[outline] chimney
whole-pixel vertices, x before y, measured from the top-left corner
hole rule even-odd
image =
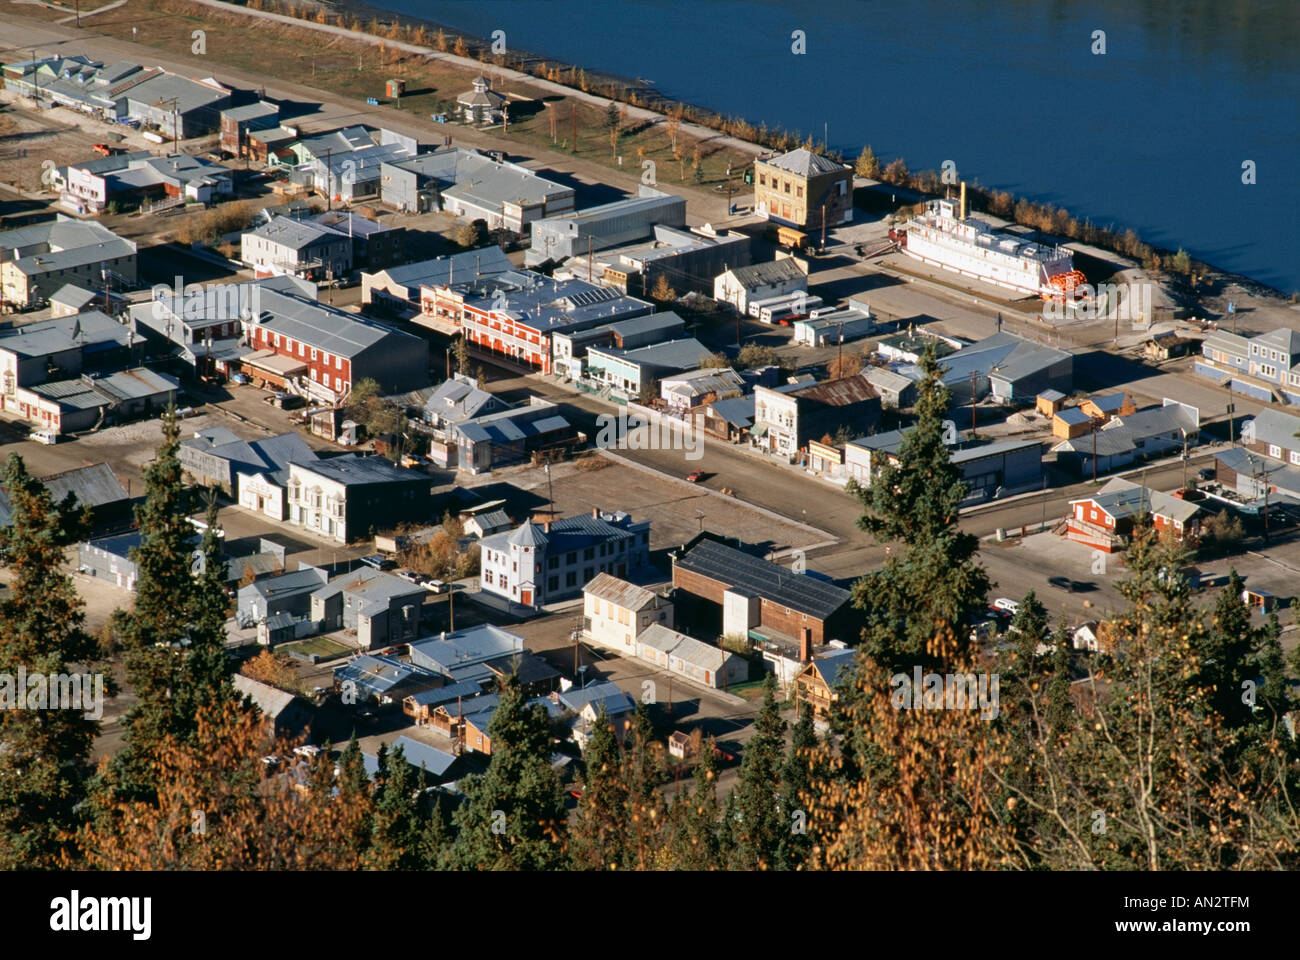
[[[811,628],[807,627],[801,628],[800,651],[800,664],[808,664],[813,659],[812,652],[812,647]]]
[[[544,532],[548,534],[551,532],[551,521],[548,520],[543,523]]]
[[[600,519],[600,509],[597,507],[593,507],[592,512],[592,517],[596,519]]]
[[[960,214],[959,219],[964,221],[967,216],[966,182],[962,180],[960,187]]]

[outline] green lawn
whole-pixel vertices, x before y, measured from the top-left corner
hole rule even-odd
[[[322,659],[330,659],[350,652],[351,648],[327,637],[314,637],[305,639],[282,645],[276,649],[284,653],[295,652],[305,655],[315,654]]]

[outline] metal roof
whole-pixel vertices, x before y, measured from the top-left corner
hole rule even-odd
[[[635,701],[615,683],[609,680],[591,683],[584,687],[575,687],[557,695],[558,702],[578,714],[590,703],[598,714],[601,708],[611,717],[634,711],[636,707]]]
[[[76,507],[99,507],[128,500],[128,494],[107,463],[98,463],[47,476],[41,480],[49,492],[53,503],[58,504],[70,493],[76,496]],[[0,526],[8,525],[12,516],[12,505],[6,491],[0,486]]]
[[[725,585],[745,588],[770,601],[795,611],[824,620],[845,606],[851,600],[849,591],[804,574],[794,573],[786,568],[710,539],[702,539],[689,550],[674,560],[674,566],[702,575]]]
[[[269,718],[275,719],[288,708],[297,697],[293,694],[255,680],[237,672],[233,677],[233,685],[237,691],[247,697]]]
[[[442,777],[455,763],[457,758],[453,755],[405,735],[401,735],[395,740],[389,749],[390,753],[401,750],[404,758],[411,766],[424,769],[435,776]]]
[[[656,595],[651,591],[601,571],[584,588],[585,594],[597,597],[624,609],[638,611],[656,600]]]
[[[524,639],[506,630],[489,624],[477,627],[411,643],[410,650],[412,661],[434,669],[445,671],[465,665],[476,664],[524,652]]]
[[[1300,417],[1269,409],[1263,409],[1252,420],[1256,441],[1279,446],[1284,450],[1293,450],[1300,449],[1300,439],[1296,438],[1300,431]]]
[[[840,172],[849,173],[849,168],[826,157],[813,153],[807,149],[799,148],[779,156],[761,160],[759,162],[805,178],[809,178],[832,172]]]
[[[130,330],[99,310],[90,310],[78,314],[38,321],[0,331],[0,350],[25,358],[38,358],[75,349],[100,345],[127,346]]]
[[[736,282],[747,289],[751,289],[797,279],[806,279],[806,275],[792,257],[779,260],[733,268],[729,272]]]
[[[725,661],[725,654],[723,650],[660,624],[656,623],[648,626],[637,638],[637,644],[644,643],[654,648],[702,669],[716,672],[721,670]]]

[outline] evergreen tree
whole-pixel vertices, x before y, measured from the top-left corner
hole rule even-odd
[[[732,854],[732,867],[739,869],[775,869],[778,865],[778,850],[790,831],[790,826],[783,818],[783,805],[778,802],[777,795],[781,788],[781,770],[784,759],[784,737],[786,726],[775,700],[775,675],[768,673],[765,681],[763,702],[754,725],[755,732],[745,747],[740,770],[740,781],[733,794],[739,819],[735,825],[735,848]]]
[[[726,864],[728,851],[723,846],[717,794],[716,743],[713,737],[708,737],[702,744],[693,777],[693,791],[679,793],[674,803],[673,830],[670,839],[674,861],[678,869],[695,871],[722,869]]]
[[[1239,728],[1252,723],[1251,707],[1243,700],[1244,682],[1256,680],[1254,672],[1256,648],[1264,638],[1263,633],[1252,624],[1250,611],[1241,600],[1244,584],[1234,567],[1230,568],[1228,582],[1219,594],[1206,631],[1197,633],[1193,649],[1198,659],[1194,682],[1208,692],[1208,705],[1221,715],[1230,727]]]
[[[1045,719],[1048,732],[1054,736],[1059,736],[1076,720],[1070,694],[1072,679],[1070,675],[1070,652],[1073,636],[1063,620],[1054,635],[1050,677],[1047,686],[1047,701]]]
[[[603,708],[583,751],[583,787],[572,834],[573,857],[576,866],[587,869],[621,869],[626,865],[625,848],[627,790],[622,775],[622,753],[607,715]]]
[[[973,613],[983,607],[989,587],[988,576],[974,559],[980,541],[958,527],[958,511],[967,489],[945,443],[944,416],[951,398],[943,380],[932,346],[920,357],[923,377],[918,387],[917,422],[904,436],[898,452],[898,463],[885,462],[865,488],[851,482],[850,489],[865,510],[857,522],[879,542],[901,542],[907,551],[892,554],[883,569],[854,583],[854,603],[865,612],[864,651],[887,671],[909,670],[914,666],[943,667],[927,649],[938,628],[948,624],[959,639],[967,636]]]
[[[627,857],[630,869],[642,870],[654,868],[663,846],[663,834],[666,818],[666,810],[660,788],[667,778],[662,753],[655,739],[647,705],[639,702],[628,732],[622,775],[626,801]]]
[[[372,819],[370,842],[363,856],[363,866],[373,870],[409,870],[425,867],[425,850],[422,844],[425,823],[421,810],[425,777],[423,770],[417,775],[406,759],[403,748],[399,745],[395,750],[385,753],[382,788],[376,797]]]
[[[782,778],[783,820],[789,830],[782,840],[782,847],[778,860],[787,869],[797,869],[803,866],[811,850],[811,840],[807,831],[808,811],[813,795],[812,765],[818,743],[811,705],[805,701],[799,704],[798,717],[792,731],[791,746],[783,770]]]
[[[493,749],[486,774],[466,778],[461,787],[466,799],[453,817],[457,833],[451,862],[461,870],[553,870],[568,867],[566,815],[558,778],[550,763],[551,733],[546,711],[538,704],[525,704],[516,679],[504,682],[499,703],[488,726]]]
[[[68,853],[63,836],[74,829],[78,819],[73,810],[82,798],[91,772],[90,753],[98,727],[92,675],[107,683],[102,674],[85,674],[79,680],[83,701],[59,710],[43,696],[34,704],[30,680],[39,674],[47,678],[66,676],[74,665],[85,670],[98,656],[98,644],[84,631],[83,605],[70,578],[62,572],[63,550],[81,529],[72,494],[57,506],[44,484],[30,476],[21,457],[11,453],[5,467],[3,486],[11,507],[10,523],[0,530],[0,564],[10,571],[10,593],[0,604],[0,670],[13,686],[0,685],[0,870],[50,868]],[[20,669],[25,669],[29,685],[18,689],[16,681]],[[106,697],[113,692],[99,688]]]
[[[183,709],[197,713],[200,705],[232,698],[235,692],[231,680],[231,663],[224,649],[227,636],[226,626],[232,603],[227,592],[226,569],[216,501],[213,497],[208,503],[205,528],[194,562],[194,579],[190,586],[190,644],[183,662],[181,687],[177,694]]]
[[[367,779],[365,774],[364,761],[357,736],[354,730],[348,743],[340,756],[338,781],[340,790],[346,793],[359,794],[365,791],[367,787]]]

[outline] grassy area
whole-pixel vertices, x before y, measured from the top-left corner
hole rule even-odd
[[[306,656],[314,654],[323,659],[331,659],[349,653],[351,648],[327,637],[316,637],[296,641],[281,645],[277,650],[287,654],[291,652]]]
[[[427,123],[429,140],[463,128],[457,124],[440,125],[429,120],[430,114],[451,112],[457,96],[468,89],[475,74],[485,70],[501,92],[528,99],[512,101],[512,116],[507,132],[495,127],[490,134],[529,153],[541,149],[558,151],[637,176],[645,159],[655,161],[655,179],[661,186],[726,184],[729,166],[739,195],[741,171],[751,157],[738,151],[677,134],[675,151],[667,126],[622,118],[616,152],[612,146],[605,110],[546,92],[526,81],[501,81],[489,62],[480,68],[466,68],[311,30],[306,26],[251,21],[250,16],[215,10],[181,0],[134,0],[129,4],[85,21],[88,30],[157,48],[171,57],[185,57],[195,62],[194,75],[218,74],[223,66],[319,89],[357,102],[363,112],[366,97],[376,97],[385,105],[398,106],[384,97],[385,80],[393,76],[407,81],[400,108]],[[206,55],[193,55],[193,30],[205,30]]]

